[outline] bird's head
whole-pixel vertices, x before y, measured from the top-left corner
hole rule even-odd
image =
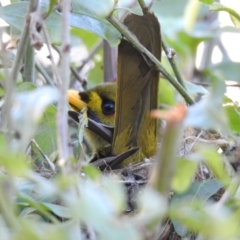
[[[68,101],[71,106],[75,111],[80,112],[85,105],[87,108],[88,117],[96,121],[113,127],[114,126],[115,114],[116,87],[116,83],[104,83],[83,92],[79,92],[75,90],[68,90]]]

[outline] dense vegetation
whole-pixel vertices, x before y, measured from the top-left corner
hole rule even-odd
[[[150,1],[150,11],[154,12],[160,22],[163,41],[163,54],[162,63],[154,63],[161,74],[161,81],[159,93],[159,105],[163,108],[171,108],[179,102],[186,102],[188,107],[186,116],[173,126],[167,123],[163,133],[160,151],[156,158],[158,169],[145,187],[141,189],[139,181],[134,182],[112,173],[104,174],[87,162],[80,144],[83,133],[83,127],[72,123],[68,127],[66,90],[70,87],[80,89],[89,88],[103,81],[104,77],[103,72],[110,67],[109,61],[104,58],[106,43],[114,48],[118,45],[122,36],[128,38],[121,29],[121,18],[128,10],[139,15],[146,6],[142,0],[127,6],[120,7],[110,0],[98,1],[62,0],[60,4],[57,0],[27,1],[12,0],[10,4],[0,8],[0,17],[8,23],[8,27],[1,27],[0,78],[1,111],[0,156],[0,239],[42,239],[46,240],[65,239],[182,239],[240,239],[239,221],[240,213],[238,164],[240,160],[238,138],[240,128],[239,105],[230,98],[225,96],[227,80],[239,82],[239,72],[240,62],[232,62],[222,42],[221,35],[228,32],[239,34],[240,16],[236,11],[211,0],[192,1],[180,0],[172,0]],[[126,185],[137,186],[134,198],[135,210],[127,215],[130,195],[126,192]],[[227,12],[235,26],[221,27],[218,22],[218,11]],[[212,62],[213,49],[217,46],[222,54],[222,60],[217,63]],[[198,46],[204,43],[200,64],[196,67],[196,60],[199,56]],[[72,135],[70,147],[68,134]]]

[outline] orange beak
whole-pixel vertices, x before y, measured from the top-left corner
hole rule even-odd
[[[68,90],[67,92],[68,102],[74,109],[75,110],[79,112],[83,109],[84,106],[87,106],[87,104],[81,100],[81,98],[78,91],[74,90]]]

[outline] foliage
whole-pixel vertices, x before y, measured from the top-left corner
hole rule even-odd
[[[151,9],[157,16],[161,25],[161,30],[164,40],[177,54],[174,59],[179,70],[184,79],[187,94],[197,100],[199,95],[203,96],[197,103],[190,107],[182,125],[178,126],[179,133],[185,127],[195,127],[202,130],[194,141],[201,139],[204,144],[188,144],[194,149],[171,159],[172,154],[167,155],[167,149],[161,149],[170,164],[176,160],[172,172],[167,172],[168,180],[174,193],[169,202],[169,193],[165,194],[156,190],[152,181],[135,195],[137,210],[130,214],[126,214],[130,208],[129,196],[120,175],[103,174],[96,168],[87,164],[84,160],[84,150],[79,147],[82,140],[82,127],[70,126],[71,140],[75,158],[68,160],[70,174],[65,174],[65,170],[59,156],[61,151],[59,143],[59,117],[58,101],[62,96],[58,87],[49,85],[47,77],[56,84],[56,73],[51,64],[43,64],[36,59],[32,66],[23,66],[38,69],[32,82],[25,82],[19,72],[16,82],[11,83],[11,77],[17,61],[17,53],[4,47],[0,52],[0,94],[1,98],[0,171],[0,217],[1,239],[51,239],[157,239],[164,231],[164,226],[167,217],[171,220],[175,233],[182,237],[198,236],[198,239],[238,239],[240,235],[239,224],[239,179],[228,160],[239,161],[238,150],[232,154],[231,147],[232,143],[237,144],[237,136],[240,132],[240,117],[238,104],[224,95],[226,91],[226,80],[239,81],[240,62],[234,62],[225,56],[222,61],[216,64],[211,61],[213,46],[221,44],[221,35],[229,31],[239,33],[240,14],[235,10],[210,0],[200,0],[194,5],[185,0],[153,1]],[[109,21],[109,16],[119,17],[123,11],[139,12],[139,6],[117,6],[114,0],[95,1],[73,0],[69,17],[72,48],[77,51],[80,44],[81,59],[71,59],[71,67],[78,70],[80,81],[88,77],[88,88],[103,81],[103,51],[99,43],[103,38],[113,47],[119,44],[122,34]],[[39,0],[42,16],[41,28],[46,27],[50,44],[42,30],[38,36],[45,45],[52,44],[55,49],[62,41],[61,27],[62,15],[56,0]],[[28,14],[29,1],[12,0],[10,4],[1,8],[0,16],[10,25],[3,30],[11,36],[11,44],[18,42],[23,38],[22,31],[26,23],[25,18]],[[160,105],[166,107],[173,106],[183,99],[175,88],[164,78],[160,83],[159,100]],[[220,10],[229,13],[235,27],[228,28],[209,26],[206,16],[212,16]],[[202,59],[202,68],[196,69],[195,60],[199,53],[198,48],[201,43],[212,46]],[[171,139],[169,149],[184,148],[189,134],[180,144],[177,140],[180,136],[177,130],[176,135]],[[162,65],[171,75],[175,74],[165,53],[162,60]],[[196,80],[212,86],[207,89],[192,83]],[[72,85],[79,84],[73,76]],[[10,100],[7,111],[3,109]],[[158,161],[164,160],[160,156]]]

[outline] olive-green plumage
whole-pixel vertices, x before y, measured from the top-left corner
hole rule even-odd
[[[87,108],[88,117],[95,121],[109,126],[114,128],[115,116],[115,112],[116,90],[116,83],[104,83],[83,92],[78,92],[74,90],[69,90],[68,95],[68,101],[71,106],[75,111],[80,112],[85,105]],[[91,160],[93,161],[99,158],[109,156],[111,153],[111,144],[105,140],[100,136],[91,130],[85,127],[85,138],[92,151],[92,155]]]
[[[112,147],[112,154],[118,154],[127,150],[133,147],[138,147],[141,149],[136,154],[125,161],[125,164],[143,161],[144,156],[148,158],[154,155],[156,151],[157,133],[157,120],[150,117],[150,111],[157,108],[158,94],[159,72],[153,67],[149,66],[148,60],[141,54],[126,40],[122,40],[118,49],[117,87],[116,116],[113,142]],[[141,44],[151,52],[157,59],[161,59],[161,48],[160,27],[157,18],[151,13],[146,13],[145,15],[141,16],[130,14],[124,19],[124,23],[133,34],[137,37]]]
[[[114,127],[113,143],[111,144],[89,129],[85,131],[86,138],[93,150],[93,160],[110,155],[119,155],[132,148],[139,148],[138,152],[124,160],[123,165],[140,162],[145,158],[148,158],[154,155],[156,151],[157,135],[157,120],[150,118],[150,111],[157,108],[158,93],[159,73],[149,62],[145,57],[141,54],[126,40],[122,40],[119,46],[118,53],[117,83],[107,83],[99,85],[92,89],[79,93],[70,91],[69,96],[69,102],[75,110],[81,111],[82,106],[86,106],[88,110],[88,117],[98,122]],[[138,39],[144,47],[148,49],[157,59],[161,59],[161,45],[160,28],[157,18],[151,13],[146,13],[142,16],[138,16],[133,14],[128,15],[123,22],[128,28]]]

